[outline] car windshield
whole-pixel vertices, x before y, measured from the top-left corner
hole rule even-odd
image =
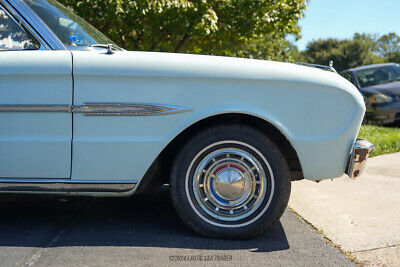
[[[117,47],[114,42],[84,20],[75,14],[69,9],[55,1],[51,0],[24,0],[25,3],[40,17],[61,41],[66,47],[71,48],[87,47],[98,44],[112,44]]]
[[[361,87],[364,87],[376,85],[384,83],[392,82],[393,81],[400,80],[400,65],[396,64],[397,65],[390,65],[386,66],[367,69],[356,72],[356,75]]]

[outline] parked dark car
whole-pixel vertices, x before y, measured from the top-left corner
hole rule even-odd
[[[394,63],[381,64],[369,65],[346,70],[340,73],[341,75],[354,84],[360,91],[364,97],[367,111],[365,116],[366,120],[373,121],[383,124],[389,124],[400,120],[400,64]]]

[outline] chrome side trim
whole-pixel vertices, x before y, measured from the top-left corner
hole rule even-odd
[[[329,62],[329,66],[325,65],[314,64],[310,63],[296,62],[297,66],[298,65],[304,66],[317,68],[332,72],[337,73],[336,69],[333,66],[333,62],[331,62],[333,61]]]
[[[71,192],[90,193],[96,193],[100,192],[109,193],[119,193],[128,192],[134,189],[138,181],[135,180],[131,181],[103,181],[77,180],[55,179],[36,179],[0,178],[0,191],[7,192],[42,192],[67,193]]]
[[[71,106],[69,105],[0,105],[0,112],[71,112]]]
[[[0,112],[58,112],[81,113],[90,116],[151,116],[175,114],[192,111],[192,109],[174,106],[151,104],[129,103],[86,103],[82,106],[62,105],[0,105]]]
[[[74,106],[72,112],[77,113],[83,113],[89,116],[154,116],[161,115],[174,114],[186,112],[191,111],[191,109],[174,106],[162,105],[150,104],[128,103],[86,103],[82,106]]]
[[[353,147],[352,153],[351,153],[346,173],[350,178],[354,179],[360,176],[361,175],[366,164],[367,160],[369,156],[374,150],[375,148],[373,144],[366,140],[362,139],[357,139]]]

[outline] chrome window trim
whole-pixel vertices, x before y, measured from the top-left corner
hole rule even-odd
[[[41,37],[37,35],[35,31],[17,15],[12,6],[11,6],[6,2],[0,1],[0,9],[4,11],[11,19],[25,31],[33,37],[40,45],[39,49],[34,49],[37,50],[45,50],[49,49],[48,45],[46,43]],[[8,50],[3,50],[6,51],[16,51],[15,50]],[[25,50],[20,50],[23,51]]]
[[[56,179],[41,179],[11,178],[0,178],[0,191],[7,192],[43,192],[66,193],[70,192],[91,193],[97,193],[101,192],[106,193],[122,193],[132,191],[139,182],[136,180],[118,180],[114,181],[108,180],[103,181],[99,180],[78,180]]]
[[[192,111],[192,109],[181,107],[168,105],[133,103],[86,103],[83,105],[0,105],[0,112],[57,112],[80,113],[89,116],[152,116],[176,114]]]
[[[1,3],[5,3],[14,11],[14,15],[20,19],[25,25],[34,35],[42,40],[44,45],[47,49],[58,50],[66,50],[66,47],[62,43],[46,24],[21,0],[0,0]]]

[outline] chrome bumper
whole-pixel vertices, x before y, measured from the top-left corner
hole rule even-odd
[[[366,140],[362,139],[357,139],[353,147],[352,153],[351,153],[348,166],[346,172],[346,173],[350,178],[355,179],[360,176],[364,168],[366,163],[369,156],[374,150],[375,148],[373,144]]]

